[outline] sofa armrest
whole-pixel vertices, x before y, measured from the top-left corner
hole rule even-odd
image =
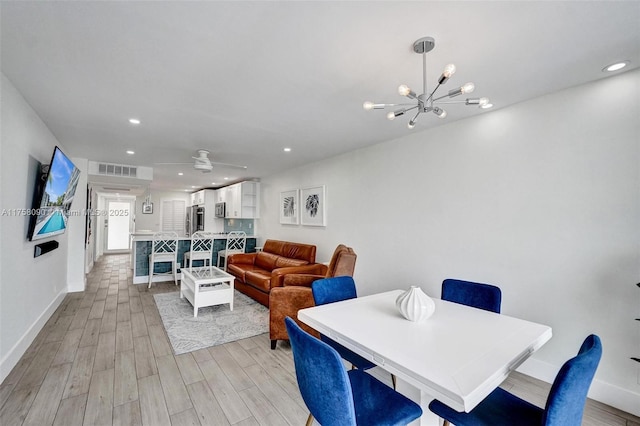
[[[292,287],[296,286],[305,287],[310,287],[313,282],[320,279],[326,278],[326,275],[304,274],[289,274],[284,277],[283,284],[284,287]]]
[[[237,253],[229,256],[227,260],[228,264],[249,264],[253,265],[254,264],[257,253]]]
[[[277,268],[271,271],[271,289],[278,287],[283,287],[284,277],[289,274],[296,274],[312,273],[319,268],[315,265],[325,266],[320,264],[314,264],[310,265],[306,265],[296,266]]]

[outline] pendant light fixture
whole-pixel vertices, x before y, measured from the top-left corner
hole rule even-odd
[[[488,98],[467,98],[464,100],[454,101],[448,100],[462,94],[467,94],[473,92],[475,88],[474,84],[470,82],[451,90],[446,94],[435,98],[436,91],[455,73],[456,69],[454,64],[447,65],[438,80],[434,89],[429,93],[427,89],[426,72],[426,54],[435,47],[435,40],[431,37],[423,37],[414,42],[413,47],[414,52],[423,56],[423,93],[418,95],[407,86],[403,84],[398,87],[398,93],[403,96],[415,101],[414,103],[398,104],[378,104],[367,101],[363,103],[364,110],[383,109],[388,107],[397,108],[386,115],[389,120],[393,120],[397,117],[411,112],[415,110],[415,114],[408,123],[408,129],[414,129],[419,114],[432,112],[439,118],[445,118],[448,112],[439,105],[461,103],[476,106],[485,109],[494,106],[490,103]]]

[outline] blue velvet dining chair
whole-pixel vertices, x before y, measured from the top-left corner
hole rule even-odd
[[[314,300],[316,306],[356,298],[357,296],[355,283],[352,277],[348,276],[334,277],[317,280],[312,283],[312,292]],[[375,367],[375,364],[341,345],[328,337],[321,334],[321,340],[336,350],[343,359],[352,364],[355,368],[364,369],[369,369]]]
[[[323,426],[388,425],[405,425],[418,418],[423,414],[419,405],[384,384],[360,369],[345,370],[339,354],[330,346],[302,330],[291,317],[286,317],[285,322],[292,349],[297,381],[303,399],[310,412],[306,425],[310,426],[314,418]]]
[[[590,335],[585,339],[576,356],[565,363],[558,373],[552,385],[544,410],[500,388],[494,391],[469,413],[458,412],[437,400],[432,401],[429,406],[430,410],[445,420],[445,426],[449,422],[459,426],[580,426],[581,424],[588,391],[602,354],[602,346],[599,337],[595,335]]]
[[[442,284],[441,299],[497,313],[500,313],[501,307],[501,292],[500,288],[489,284],[484,284],[454,279],[445,279]]]

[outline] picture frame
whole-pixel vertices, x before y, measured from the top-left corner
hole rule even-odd
[[[279,214],[281,224],[296,225],[299,223],[299,193],[297,188],[293,190],[284,191],[280,193]]]
[[[301,221],[302,225],[309,226],[326,226],[326,208],[325,185],[317,186],[300,189],[300,201]]]
[[[145,214],[153,214],[153,203],[151,202],[143,202],[142,207],[142,213]]]

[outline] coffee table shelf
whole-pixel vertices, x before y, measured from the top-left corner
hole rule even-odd
[[[234,277],[214,266],[187,269],[183,268],[181,272],[181,277],[180,298],[187,298],[194,308],[194,317],[197,317],[199,307],[203,307],[229,303],[230,310],[233,310],[234,283]]]

